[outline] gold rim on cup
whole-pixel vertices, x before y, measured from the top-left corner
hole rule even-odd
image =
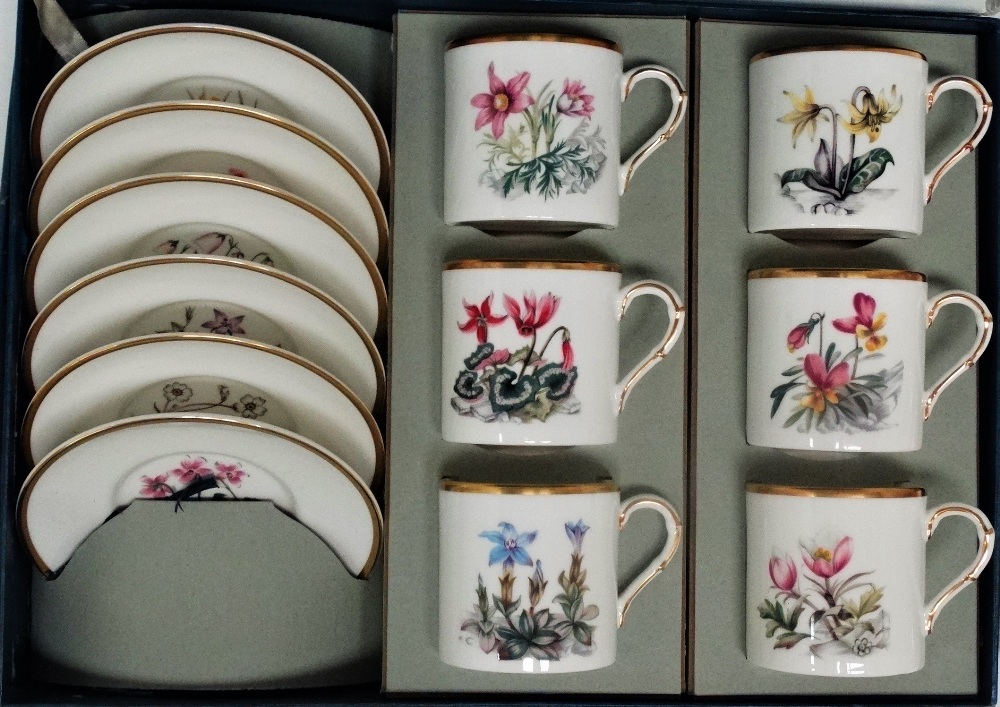
[[[748,271],[747,279],[806,278],[850,278],[896,280],[927,282],[927,277],[922,273],[913,271],[889,269],[845,268],[767,268]]]
[[[461,47],[479,44],[517,42],[548,42],[578,44],[611,50],[621,54],[622,50],[618,43],[607,39],[559,33],[504,33],[474,36],[452,40],[446,44],[446,51]]]
[[[925,489],[918,487],[846,487],[840,488],[781,485],[752,482],[746,482],[746,492],[751,493],[770,495],[820,498],[887,499],[926,497]]]
[[[873,46],[845,44],[846,45],[823,45],[799,47],[762,51],[752,56],[750,63],[760,60],[777,56],[799,53],[828,52],[862,52],[885,53],[909,56],[926,62],[927,60],[924,54],[914,50],[896,47]]]
[[[595,271],[621,273],[621,268],[619,264],[591,261],[555,260],[482,259],[464,259],[444,263],[443,271],[471,269],[526,269]]]
[[[443,478],[440,483],[440,490],[449,492],[479,494],[540,496],[607,493],[619,493],[620,489],[617,484],[610,480],[576,483],[536,484],[510,484],[490,482],[464,481],[451,478]]]

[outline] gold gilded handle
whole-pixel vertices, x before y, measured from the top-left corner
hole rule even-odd
[[[994,529],[988,518],[978,508],[960,503],[950,503],[931,510],[928,517],[926,527],[926,538],[929,540],[940,521],[946,517],[959,516],[969,519],[976,527],[979,543],[979,548],[975,559],[954,582],[947,586],[925,607],[924,633],[930,634],[935,622],[944,606],[949,602],[963,589],[975,581],[980,575],[990,560],[994,550]]]
[[[984,352],[992,337],[993,319],[989,309],[981,299],[967,292],[956,290],[942,292],[932,301],[927,315],[926,326],[930,327],[943,307],[952,304],[961,304],[971,309],[976,319],[977,333],[976,341],[965,356],[955,367],[945,374],[924,394],[923,411],[923,420],[928,419],[940,394],[963,373],[975,365]]]
[[[649,494],[634,497],[621,504],[618,522],[619,532],[624,529],[630,516],[641,508],[655,510],[663,517],[668,536],[665,544],[658,554],[646,567],[618,596],[617,609],[617,626],[622,627],[627,612],[633,600],[658,574],[664,570],[676,553],[680,543],[682,532],[682,524],[678,514],[671,504],[661,497]]]
[[[632,89],[638,82],[648,78],[656,79],[667,85],[671,95],[671,111],[666,121],[655,134],[644,143],[635,153],[621,164],[619,174],[619,195],[624,194],[636,169],[657,149],[665,143],[674,133],[682,122],[687,109],[688,97],[681,80],[671,71],[661,66],[651,64],[637,67],[625,73],[622,78],[622,103],[627,99]]]
[[[983,85],[974,79],[963,76],[946,76],[938,80],[929,87],[927,98],[927,110],[930,111],[940,94],[950,90],[962,90],[972,95],[976,103],[977,122],[972,131],[963,143],[935,167],[925,178],[925,204],[929,202],[941,178],[964,157],[973,151],[982,139],[991,121],[993,106],[990,96]]]
[[[664,358],[676,343],[683,329],[685,318],[685,309],[677,293],[665,284],[651,280],[640,281],[620,291],[617,303],[617,320],[622,321],[632,301],[637,297],[644,295],[653,295],[663,300],[670,307],[670,322],[666,333],[651,353],[631,370],[617,385],[614,397],[616,414],[620,414],[633,387],[654,365]]]

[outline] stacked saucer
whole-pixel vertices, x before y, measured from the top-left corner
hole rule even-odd
[[[34,467],[21,490],[18,513],[23,538],[38,569],[54,578],[93,529],[134,500],[269,500],[321,537],[354,576],[365,577],[374,567],[381,542],[382,517],[371,486],[381,487],[384,445],[377,420],[385,401],[385,368],[377,343],[385,340],[387,296],[380,268],[387,254],[388,229],[384,206],[389,160],[386,138],[370,107],[349,81],[313,55],[268,35],[220,25],[174,23],[125,33],[94,46],[69,63],[46,87],[32,122],[32,148],[40,168],[31,192],[28,218],[36,238],[27,265],[28,305],[36,312],[23,352],[23,369],[34,392],[23,426],[24,453]]]

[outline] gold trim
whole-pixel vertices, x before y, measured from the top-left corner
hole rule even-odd
[[[621,269],[618,264],[587,261],[555,260],[483,259],[465,259],[447,262],[443,266],[444,271],[472,269],[523,269],[556,270],[595,271],[620,273]]]
[[[627,612],[637,595],[666,568],[676,554],[682,542],[683,524],[675,509],[668,503],[655,499],[656,504],[666,510],[673,520],[677,537],[667,557],[656,567],[652,569],[650,573],[630,595],[623,603],[617,618],[617,624],[619,628],[624,625]],[[620,511],[618,519],[618,529],[620,533],[626,526],[628,513],[634,505],[643,502],[653,500],[648,497],[641,496],[630,500]]]
[[[992,554],[991,550],[994,540],[994,529],[988,526],[979,515],[962,506],[941,506],[935,510],[926,522],[926,540],[930,539],[942,516],[949,514],[956,513],[975,521],[980,526],[982,537],[980,541],[976,559],[970,573],[959,578],[952,584],[942,591],[938,598],[925,614],[924,625],[925,634],[931,634],[938,615],[942,608],[960,591],[970,584],[976,581],[990,561]]]
[[[452,40],[446,44],[446,51],[466,46],[482,44],[516,42],[548,42],[567,43],[585,45],[610,50],[622,54],[621,46],[616,42],[607,39],[559,33],[538,32],[540,33],[504,33],[474,36]]]
[[[61,85],[81,66],[94,57],[110,49],[133,40],[163,34],[194,32],[228,35],[259,42],[284,51],[304,61],[320,71],[337,84],[360,109],[374,136],[379,156],[380,171],[378,189],[381,194],[388,194],[390,171],[390,153],[386,135],[373,110],[357,89],[338,72],[317,57],[293,45],[268,35],[239,28],[205,23],[185,23],[139,29],[114,36],[91,47],[67,63],[47,85],[37,105],[32,119],[31,134],[31,153],[35,164],[41,164],[40,141],[41,125],[50,102]]]
[[[279,428],[238,418],[212,417],[194,414],[172,414],[139,419],[129,418],[106,424],[75,437],[54,450],[33,468],[24,482],[17,501],[18,530],[37,568],[49,579],[54,579],[60,571],[54,571],[44,563],[31,540],[27,525],[27,505],[34,488],[47,469],[67,453],[91,440],[111,432],[154,424],[182,421],[195,421],[250,429],[284,439],[314,453],[342,473],[359,491],[369,509],[372,522],[373,541],[369,556],[360,572],[354,577],[365,579],[373,571],[382,543],[383,520],[376,501],[371,491],[354,471],[323,448],[307,439]]]
[[[746,482],[746,492],[769,495],[822,498],[868,498],[885,499],[926,497],[925,489],[917,487],[855,487],[833,488],[781,485]]]
[[[119,273],[149,266],[186,263],[202,263],[247,270],[280,280],[314,296],[341,316],[360,337],[372,360],[376,376],[376,409],[384,400],[386,384],[385,369],[374,342],[357,320],[341,305],[316,287],[294,276],[272,268],[243,260],[209,255],[185,255],[181,256],[156,256],[128,261],[110,266],[77,281],[63,290],[41,310],[29,327],[22,356],[22,365],[30,381],[32,352],[40,329],[58,306],[77,292],[94,283]]]
[[[645,67],[645,71],[650,71],[665,76],[678,92],[677,106],[674,118],[656,138],[629,160],[629,165],[623,180],[622,192],[627,191],[633,176],[639,164],[649,155],[673,136],[685,117],[688,94],[677,78],[669,71],[658,67]],[[622,102],[627,99],[634,85],[640,79],[636,79],[637,73],[632,73],[624,85]]]
[[[38,236],[29,253],[25,273],[27,301],[32,314],[38,313],[37,304],[34,292],[34,282],[38,263],[47,244],[62,225],[87,207],[108,196],[131,189],[159,183],[202,182],[231,185],[249,189],[276,197],[302,209],[325,224],[343,238],[361,259],[372,280],[377,302],[378,329],[384,328],[387,321],[387,295],[384,283],[375,262],[351,233],[334,218],[321,209],[293,194],[280,188],[251,180],[228,175],[215,175],[195,173],[171,173],[133,178],[100,189],[76,201],[61,212]]]
[[[885,47],[849,44],[842,45],[821,45],[762,51],[752,56],[750,63],[760,60],[777,56],[797,53],[842,51],[853,52],[876,52],[902,55],[920,59],[926,62],[926,57],[918,51],[895,47]]]
[[[38,208],[42,191],[51,173],[68,152],[85,139],[107,127],[130,119],[161,112],[200,111],[226,113],[254,119],[281,128],[310,142],[339,164],[357,184],[371,208],[376,223],[378,243],[377,261],[381,263],[385,260],[388,244],[388,224],[384,209],[374,189],[353,163],[334,146],[314,132],[278,116],[255,109],[229,104],[193,101],[170,101],[131,107],[109,115],[82,128],[64,141],[60,146],[42,165],[32,185],[28,208],[29,226],[32,234],[39,234]]]
[[[976,127],[965,143],[955,150],[935,171],[927,183],[924,196],[925,204],[930,203],[933,194],[941,178],[961,159],[973,151],[982,139],[989,125],[993,109],[992,102],[979,83],[964,76],[948,76],[937,80],[928,91],[926,110],[930,111],[934,105],[938,95],[944,84],[954,80],[965,84],[978,95],[982,104],[982,109]]]
[[[659,283],[653,282],[639,282],[632,286],[622,299],[618,312],[618,321],[622,321],[633,298],[643,295],[639,290],[645,287],[651,287],[665,294],[674,311],[664,338],[664,344],[658,348],[638,366],[622,387],[621,392],[618,397],[617,412],[622,413],[627,398],[632,388],[649,370],[653,366],[668,355],[668,351],[676,344],[675,336],[679,327],[683,325],[686,314],[685,307],[675,296],[671,289]]]
[[[938,397],[956,378],[976,364],[985,351],[991,338],[994,321],[991,314],[976,297],[963,292],[953,292],[943,297],[937,296],[928,311],[926,319],[926,327],[929,328],[934,322],[941,309],[949,304],[961,303],[971,307],[978,311],[983,324],[976,344],[969,356],[962,361],[936,384],[927,394],[922,406],[923,420],[928,420]]]
[[[66,377],[89,362],[107,355],[138,346],[161,342],[194,341],[214,342],[252,349],[276,356],[307,369],[341,392],[363,417],[371,435],[375,453],[375,470],[372,483],[384,476],[384,441],[374,417],[361,400],[347,385],[324,369],[305,358],[287,350],[256,341],[209,333],[181,332],[141,336],[111,343],[84,354],[63,366],[44,383],[33,396],[27,407],[22,425],[22,451],[29,463],[35,463],[34,456],[31,451],[31,435],[35,417],[39,408],[53,388]]]
[[[619,493],[620,489],[617,484],[609,480],[605,480],[586,483],[538,484],[505,484],[489,482],[462,481],[445,477],[440,483],[440,490],[449,492],[464,493],[506,495],[523,495],[538,496],[605,493]]]
[[[750,270],[747,275],[747,280],[762,279],[789,278],[854,278],[913,281],[926,282],[926,275],[915,271],[888,269],[842,268],[769,268]]]

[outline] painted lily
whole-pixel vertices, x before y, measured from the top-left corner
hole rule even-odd
[[[775,588],[785,592],[789,592],[793,590],[796,585],[798,577],[797,569],[791,556],[786,554],[784,558],[775,555],[770,558],[768,568],[771,580]]]
[[[140,491],[142,496],[155,499],[166,498],[172,495],[174,491],[172,487],[168,484],[168,474],[162,474],[154,477],[142,476],[141,479],[143,486]]]
[[[212,333],[226,335],[243,335],[247,333],[242,327],[242,322],[246,315],[230,316],[220,310],[213,308],[214,319],[203,322],[200,327],[208,330]]]
[[[846,130],[855,135],[865,134],[873,144],[880,135],[882,125],[889,123],[902,107],[902,97],[897,96],[896,86],[893,84],[888,100],[883,89],[877,97],[868,89],[860,89],[861,105],[860,109],[855,102],[859,93],[855,92],[855,99],[847,103],[850,114],[850,120],[840,120]]]
[[[584,535],[590,528],[583,523],[582,518],[575,523],[566,523],[564,527],[567,535],[573,544],[573,554],[579,555],[582,551],[582,544]]]
[[[802,98],[789,91],[783,91],[784,95],[792,102],[793,110],[782,117],[778,121],[792,125],[793,149],[799,136],[804,132],[808,133],[810,140],[814,140],[816,133],[816,124],[818,120],[828,121],[826,116],[821,114],[822,107],[816,103],[812,90],[806,85]]]
[[[550,322],[557,310],[561,299],[550,292],[538,299],[533,291],[523,296],[524,312],[522,317],[521,307],[517,300],[508,295],[504,295],[504,307],[514,322],[520,334],[528,338],[533,337],[538,329]]]
[[[825,579],[832,577],[844,569],[851,559],[853,551],[853,539],[849,536],[844,536],[835,545],[823,541],[815,542],[809,546],[802,545],[803,554],[802,559],[808,569],[816,575]]]
[[[593,95],[584,93],[586,88],[580,80],[572,81],[564,78],[564,88],[556,103],[557,111],[562,114],[568,116],[590,118],[593,112]]]
[[[512,524],[505,522],[498,523],[499,531],[483,531],[478,535],[495,544],[489,553],[488,564],[491,566],[501,561],[504,570],[511,570],[515,564],[531,567],[533,563],[525,547],[533,542],[537,535],[537,531],[519,534]]]
[[[504,133],[506,120],[509,115],[521,112],[534,103],[534,99],[524,91],[530,78],[530,72],[520,72],[505,83],[496,75],[494,64],[491,62],[488,68],[489,91],[475,95],[471,100],[471,105],[480,109],[475,121],[475,127],[477,131],[487,124],[491,124],[491,131],[494,139],[499,140]]]
[[[205,460],[201,458],[181,460],[178,467],[171,470],[170,473],[179,478],[182,483],[189,484],[200,478],[213,476],[213,471],[205,465]]]
[[[458,323],[459,330],[467,333],[475,330],[477,334],[477,343],[482,344],[486,343],[488,335],[488,327],[497,325],[506,320],[507,315],[497,316],[492,313],[492,304],[493,296],[491,292],[479,305],[469,304],[463,298],[463,306],[469,319],[465,324]]]
[[[827,403],[835,404],[839,402],[838,390],[851,381],[850,369],[846,362],[841,362],[828,371],[822,357],[816,354],[806,354],[803,364],[803,369],[810,383],[807,387],[807,393],[801,398],[800,403],[803,407],[811,408],[818,414],[824,411]]]
[[[869,352],[876,352],[887,344],[887,337],[878,333],[885,325],[887,315],[883,312],[876,314],[876,300],[869,295],[859,292],[854,295],[853,304],[855,311],[855,316],[833,320],[833,325],[837,330],[847,333],[854,334]]]
[[[568,330],[564,330],[562,336],[562,351],[563,361],[561,365],[563,370],[569,370],[573,368],[574,362],[574,352],[571,343],[570,336]]]

